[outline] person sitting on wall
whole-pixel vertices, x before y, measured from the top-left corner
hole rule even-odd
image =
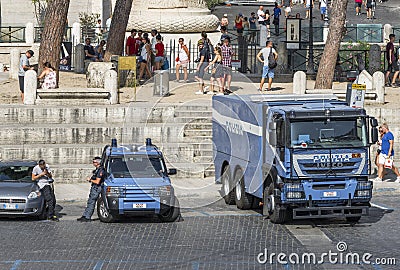
[[[96,61],[98,61],[98,57],[96,55],[94,47],[91,44],[91,40],[90,38],[86,38],[85,43],[84,49],[85,55],[85,60]]]

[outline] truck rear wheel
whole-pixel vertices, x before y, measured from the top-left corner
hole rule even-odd
[[[269,216],[270,219],[272,223],[281,224],[282,224],[289,220],[291,215],[291,209],[285,208],[284,208],[280,205],[276,203],[276,199],[273,193],[274,189],[274,185],[272,182],[269,186],[265,187],[263,194],[263,215],[265,216]]]
[[[110,223],[114,222],[116,219],[115,215],[114,215],[107,209],[105,205],[102,197],[100,196],[97,201],[97,213],[99,218],[101,222]]]
[[[180,207],[179,202],[176,196],[175,195],[173,205],[171,205],[167,211],[162,214],[158,214],[159,219],[163,222],[173,222],[179,217],[180,213]]]
[[[224,169],[223,172],[222,177],[221,175],[222,189],[223,197],[226,204],[231,205],[235,204],[235,195],[234,190],[231,179],[230,174],[230,168],[228,164]]]
[[[240,169],[236,171],[235,175],[235,179],[234,183],[236,183],[235,190],[235,202],[238,208],[244,210],[251,209],[253,200],[253,196],[247,193],[246,192],[245,188],[244,177],[242,172]]]

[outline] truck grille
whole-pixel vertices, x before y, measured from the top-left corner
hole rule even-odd
[[[125,191],[125,195],[126,197],[130,197],[140,195],[157,196],[158,194],[158,188],[126,188]]]
[[[0,203],[26,203],[26,199],[14,198],[0,198]]]

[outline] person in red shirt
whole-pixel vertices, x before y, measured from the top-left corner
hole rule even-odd
[[[156,38],[155,53],[155,70],[160,70],[164,59],[164,44],[162,43],[162,39],[161,35],[157,35]]]
[[[131,29],[131,35],[127,38],[126,47],[126,55],[129,56],[136,56],[138,53],[138,44],[136,36],[135,38],[137,32],[134,28],[132,31]]]

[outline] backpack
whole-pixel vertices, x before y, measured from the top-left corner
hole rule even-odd
[[[277,64],[276,60],[275,59],[274,55],[272,51],[272,47],[270,50],[270,52],[268,58],[268,66],[271,70],[272,69],[276,68]]]

